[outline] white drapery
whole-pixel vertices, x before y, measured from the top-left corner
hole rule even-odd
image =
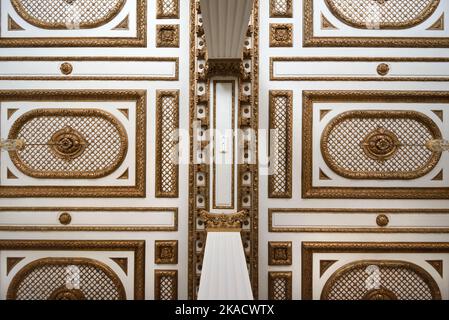
[[[240,232],[208,232],[207,237],[202,267],[202,271],[198,295],[198,300],[253,300],[252,290]]]

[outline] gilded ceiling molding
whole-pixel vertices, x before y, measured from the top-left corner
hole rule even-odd
[[[442,181],[443,179],[443,170],[444,169],[440,170],[438,174],[433,178],[432,177],[432,181]]]
[[[205,62],[207,54],[204,45],[204,31],[198,18],[200,8],[198,0],[191,0],[190,5],[190,20],[191,24],[190,45],[190,133],[191,139],[190,143],[189,194],[189,246],[188,295],[190,299],[195,299],[201,273],[202,260],[206,235],[205,222],[199,213],[203,210],[208,211],[210,202],[209,196],[211,192],[209,187],[210,171],[210,166],[197,160],[203,153],[204,144],[197,148],[192,137],[196,134],[192,126],[194,122],[199,121],[201,130],[206,131],[212,127],[209,111],[210,81],[205,72]],[[257,159],[257,144],[251,148],[249,141],[244,144],[243,153],[243,164],[238,165],[237,194],[237,211],[244,210],[248,211],[248,218],[244,221],[241,233],[246,255],[249,262],[250,276],[254,297],[258,297],[258,249],[257,245],[258,205],[258,172],[257,163],[252,163],[248,159]],[[259,16],[258,1],[254,1],[252,20],[245,37],[252,38],[245,41],[243,55],[244,74],[240,76],[239,87],[238,124],[238,128],[244,130],[253,129],[257,131],[258,125],[258,70]]]
[[[18,179],[18,177],[13,173],[12,172],[8,167],[7,170],[7,175],[6,173],[7,179]]]
[[[124,160],[128,150],[128,138],[124,126],[113,116],[109,113],[99,109],[35,109],[24,114],[15,121],[9,132],[8,139],[23,139],[26,145],[22,150],[8,151],[11,160],[18,170],[28,176],[41,179],[96,179],[107,176],[116,171]],[[91,166],[93,159],[95,159],[95,166]],[[41,146],[48,143],[48,146]]]
[[[113,20],[122,10],[127,0],[108,0],[101,3],[102,7],[98,9],[98,2],[94,0],[82,0],[72,4],[65,0],[52,0],[51,5],[41,0],[10,0],[13,7],[20,17],[30,24],[43,29],[70,29],[71,24],[82,29],[91,29],[99,27]]]
[[[129,178],[129,168],[128,168],[116,179],[121,180],[128,180]]]
[[[165,91],[157,90],[156,113],[156,176],[155,183],[156,197],[167,197],[174,198],[178,197],[179,169],[176,148],[178,144],[178,137],[176,137],[176,132],[179,128],[179,90]]]
[[[66,81],[70,80],[77,81],[95,80],[108,81],[154,81],[158,80],[165,81],[179,81],[179,57],[113,57],[76,57],[72,56],[58,57],[48,57],[0,57],[0,62],[7,61],[15,62],[28,61],[38,62],[43,61],[53,61],[62,62],[59,70],[64,76],[1,76],[0,74],[0,80],[36,80],[40,81],[51,80]],[[77,61],[83,62],[87,61],[102,62],[120,61],[139,62],[175,62],[175,75],[170,77],[152,76],[128,76],[124,75],[104,76],[81,76],[73,75],[73,62],[79,62]],[[70,73],[70,77],[66,76]]]
[[[29,231],[47,232],[52,231],[75,232],[160,232],[173,232],[178,231],[178,208],[137,207],[54,207],[0,207],[0,212],[22,212],[26,211],[41,212],[50,212],[61,213],[58,217],[58,221],[61,225],[49,226],[8,225],[0,225],[0,231],[18,232]],[[62,224],[59,218],[63,212],[70,215],[70,212],[83,212],[122,212],[125,218],[127,212],[174,212],[174,221],[172,226],[97,226],[93,225],[85,226],[72,226]],[[67,219],[63,217],[63,221],[67,221]]]
[[[340,268],[329,277],[323,288],[321,295],[321,300],[441,300],[441,293],[438,285],[429,273],[421,267],[413,263],[404,261],[374,260],[362,260],[349,263]],[[368,288],[367,283],[373,283],[373,288]]]
[[[8,108],[7,111],[7,120],[9,120],[13,115],[13,114],[19,110],[18,108]]]
[[[319,172],[319,179],[322,180],[333,180],[325,173],[324,172],[320,167]]]
[[[292,272],[288,271],[289,272],[268,272],[268,300],[292,300]]]
[[[449,214],[449,209],[356,209],[314,208],[268,208],[268,231],[275,233],[367,233],[402,233],[433,234],[444,234],[449,233],[449,228],[445,227],[430,228],[428,227],[397,227],[379,226],[377,221],[373,221],[373,227],[347,227],[324,226],[320,227],[310,226],[291,226],[279,227],[273,226],[273,215],[278,212],[285,214],[311,213],[322,214],[375,214],[388,217],[388,215],[413,214]]]
[[[445,242],[441,243],[405,242],[302,242],[302,269],[301,273],[302,277],[302,292],[301,299],[306,300],[313,300],[313,263],[315,254],[332,253],[364,253],[362,254],[395,253],[417,254],[426,253],[431,254],[440,253],[449,254],[449,243]],[[370,265],[378,265],[382,273],[382,266],[394,266],[395,263],[407,268],[419,276],[419,277],[428,288],[429,293],[433,299],[441,299],[440,290],[434,279],[425,270],[420,267],[408,262],[394,261],[362,261],[355,264],[360,263],[364,265],[363,273],[366,268]],[[333,276],[337,277],[343,272],[336,272]],[[375,292],[370,292],[372,298],[376,298]],[[377,292],[379,299],[382,295],[382,292]],[[369,293],[364,291],[364,294]],[[349,268],[352,267],[350,263]],[[365,289],[365,282],[363,286]]]
[[[135,91],[131,90],[52,90],[4,90],[0,92],[0,101],[62,101],[66,102],[73,101],[136,101],[136,180],[134,186],[16,186],[0,186],[0,197],[5,197],[9,198],[14,197],[145,197],[145,171],[146,155],[145,151],[146,131],[146,91],[140,90]],[[51,175],[72,178],[77,176],[85,178],[89,176],[95,175],[95,173],[80,173],[76,171],[72,173],[52,171],[53,172],[42,172],[23,165],[19,156],[12,150],[10,156],[15,165],[23,172],[32,176],[48,177]],[[20,121],[17,121],[15,126],[10,130],[10,138],[13,138],[23,124],[22,120],[35,115],[31,112]],[[93,110],[65,110],[60,110],[65,114],[73,112],[87,112],[88,114],[94,112]],[[116,164],[98,172],[109,174],[116,169]],[[126,154],[126,149],[123,144],[119,152],[119,163],[121,155]],[[35,110],[44,114],[54,112],[52,109]]]
[[[292,139],[293,117],[292,113],[293,107],[293,91],[278,91],[270,90],[269,95],[269,119],[270,141],[275,138],[275,145],[270,147],[270,156],[275,158],[270,161],[271,167],[271,173],[268,178],[268,193],[270,198],[292,198]],[[273,130],[276,130],[275,137],[271,137]]]
[[[449,77],[443,77],[439,76],[433,77],[420,77],[406,76],[402,77],[396,76],[350,76],[346,77],[342,76],[275,76],[273,64],[276,62],[339,62],[377,62],[387,64],[387,63],[416,62],[422,63],[429,62],[437,62],[448,63],[449,59],[436,57],[430,58],[406,57],[296,57],[278,56],[276,57],[270,57],[270,80],[273,81],[402,81],[443,82],[449,81]]]
[[[156,47],[160,47],[158,48],[165,47],[173,47],[178,48],[179,46],[179,25],[157,25],[156,28]]]
[[[113,258],[109,258],[113,261],[122,269],[125,274],[128,274],[128,258],[115,258],[111,257]]]
[[[292,18],[293,16],[293,0],[270,0],[270,17],[273,18]]]
[[[217,196],[216,169],[216,165],[214,161],[212,168],[212,209],[235,209],[235,168],[236,170],[235,161],[236,157],[235,153],[235,139],[232,139],[230,149],[232,149],[231,190],[231,201],[227,204],[218,205],[216,200]],[[232,125],[231,129],[235,131],[235,112],[236,108],[235,104],[236,88],[236,80],[213,80],[213,97],[212,101],[213,109],[213,120],[212,129],[216,129],[217,109],[217,86],[219,83],[224,84],[230,84],[232,87],[232,104],[231,108],[232,118]],[[216,155],[216,149],[214,146],[213,151],[213,159],[217,159],[219,155]],[[217,143],[216,141],[217,137],[213,136],[212,142],[215,146]]]
[[[385,180],[400,179],[415,179],[424,176],[434,169],[441,159],[441,152],[431,152],[425,145],[429,140],[442,138],[441,132],[437,125],[426,115],[415,111],[367,110],[355,110],[341,113],[332,119],[323,130],[321,136],[321,152],[324,160],[330,169],[341,176],[350,179],[381,179]]]
[[[404,1],[391,0],[374,2],[371,0],[361,0],[357,1],[349,0],[324,0],[327,6],[333,15],[346,25],[361,29],[406,29],[411,28],[421,23],[429,18],[435,11],[440,4],[440,0]]]
[[[7,257],[6,262],[6,275],[10,275],[9,274],[12,270],[18,263],[24,259],[26,258],[24,257]]]
[[[154,279],[155,286],[154,289],[154,300],[178,300],[178,270],[155,270]]]
[[[313,3],[317,0],[304,0],[303,17],[303,46],[306,47],[415,47],[419,48],[436,47],[449,47],[449,37],[391,37],[387,35],[384,37],[345,37],[339,36],[333,37],[315,36],[313,23],[314,17],[313,13],[314,9]],[[434,13],[440,2],[439,0],[425,0],[425,2],[420,1],[419,5],[428,4],[427,8],[422,8],[421,15],[416,16],[416,12],[411,14],[416,17],[404,21],[398,21],[381,19],[373,23],[369,23],[370,29],[373,26],[382,29],[387,29],[409,28],[422,22],[427,19]],[[342,3],[352,1],[350,0],[326,0],[326,3],[330,3],[332,7],[337,1]],[[409,5],[409,3],[404,1],[391,1],[393,5]],[[354,5],[362,5],[371,1],[369,0],[363,0],[359,1],[353,1]],[[361,23],[356,20],[352,22],[361,27],[366,28],[366,23]],[[414,5],[409,7],[406,11],[410,15],[410,11],[415,9]],[[394,18],[394,11],[386,17]],[[336,17],[342,20],[338,13],[333,13]],[[348,11],[349,14],[353,14],[359,18],[360,14],[355,14]],[[348,20],[343,22],[348,25]],[[352,19],[349,15],[347,19]]]
[[[126,293],[123,284],[117,274],[107,265],[99,261],[91,259],[74,257],[76,258],[45,258],[33,261],[28,264],[18,271],[10,282],[7,293],[7,300],[105,300],[126,300]],[[71,289],[66,287],[67,272],[67,268],[75,266],[80,269],[80,288]],[[78,296],[74,296],[73,293],[78,293]]]
[[[321,16],[321,29],[324,30],[338,30],[338,28],[333,25],[322,13]]]
[[[334,264],[339,261],[337,260],[320,260],[320,277],[322,277],[327,270]]]
[[[156,5],[156,18],[159,19],[179,19],[179,0],[157,0]]]
[[[8,15],[8,31],[15,31],[24,30],[19,24]]]
[[[443,268],[444,264],[443,260],[426,260],[426,262],[430,264],[438,273],[442,278],[443,276]]]
[[[313,144],[312,140],[313,128],[313,112],[314,104],[320,102],[343,102],[350,103],[355,102],[359,103],[363,102],[372,103],[378,102],[405,103],[449,103],[449,92],[438,91],[323,91],[303,91],[303,121],[302,180],[302,198],[352,198],[371,199],[375,198],[402,199],[444,199],[449,198],[449,188],[427,187],[409,187],[399,188],[377,187],[319,187],[313,186],[312,179],[313,165],[312,161]],[[433,167],[441,155],[437,153],[430,157],[428,163],[419,168],[411,175],[404,171],[389,173],[385,172],[380,174],[370,170],[348,172],[342,170],[329,162],[330,168],[340,175],[349,177],[353,179],[376,179],[373,177],[384,179],[412,179],[416,176],[421,176],[429,172],[429,168]],[[425,123],[425,118],[420,117],[420,122],[424,120],[425,126],[437,137],[436,124]],[[369,115],[369,111],[360,111],[361,114]],[[322,152],[327,153],[325,146]]]
[[[269,46],[272,47],[293,47],[293,24],[286,24],[288,23],[281,24],[277,23],[270,24],[270,37]]]
[[[145,297],[145,241],[125,240],[0,240],[0,250],[29,251],[114,251],[133,252],[134,260],[134,300],[143,300]],[[45,258],[40,260],[35,260],[23,268],[16,274],[9,286],[7,297],[9,299],[15,299],[17,296],[17,288],[20,288],[20,284],[25,277],[36,268],[45,265],[74,265],[82,263],[90,265],[94,267],[99,267],[98,263],[90,259],[78,258]],[[99,268],[108,275],[110,268],[103,265]],[[117,283],[119,292],[125,293]],[[60,297],[65,295],[61,293]],[[68,294],[71,292],[64,292]]]
[[[272,266],[277,265],[292,265],[292,241],[280,242],[268,241],[268,265]]]
[[[426,29],[429,30],[436,30],[441,31],[445,29],[445,17],[444,12],[437,20],[437,21],[428,28]]]
[[[129,15],[125,17],[113,30],[129,30]]]
[[[0,38],[0,47],[146,47],[147,43],[147,0],[138,0],[136,3],[136,17],[137,21],[136,28],[136,37],[55,37],[36,38],[26,37],[10,37]],[[14,8],[21,17],[26,21],[31,24],[44,29],[59,30],[67,29],[66,20],[66,13],[71,11],[71,5],[64,0],[58,0],[54,1],[58,7],[68,7],[55,12],[56,7],[51,7],[42,5],[40,0],[11,0]],[[96,14],[101,15],[97,19],[89,20],[90,16],[88,8],[97,5],[95,0],[84,0],[81,4],[81,19],[79,24],[81,29],[94,28],[101,26],[114,19],[122,10],[127,0],[108,0],[109,5],[107,13],[101,10],[94,10]],[[39,16],[32,16],[37,13]]]
[[[178,264],[178,240],[155,240],[155,264]]]
[[[433,113],[438,116],[438,117],[443,123],[444,119],[444,111],[442,110],[432,110]]]

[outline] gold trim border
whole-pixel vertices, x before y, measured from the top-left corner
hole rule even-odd
[[[162,101],[163,97],[170,97],[174,98],[175,109],[176,109],[173,115],[173,121],[175,124],[174,132],[179,129],[179,98],[180,90],[156,90],[156,145],[155,188],[155,198],[177,198],[179,195],[179,164],[174,164],[176,173],[172,176],[173,186],[173,192],[166,192],[162,191],[162,185],[163,181],[162,174],[163,169],[162,156],[162,151],[163,135],[168,133],[162,132],[162,125],[164,114],[163,105]]]
[[[111,164],[104,168],[92,172],[53,170],[41,170],[33,168],[23,162],[18,151],[9,151],[9,156],[15,167],[25,175],[35,178],[44,179],[95,179],[104,177],[109,175],[116,171],[123,163],[128,152],[128,136],[126,130],[121,122],[114,116],[110,113],[101,109],[83,109],[61,108],[55,109],[37,108],[29,111],[20,116],[12,125],[9,130],[8,139],[16,139],[24,126],[35,119],[46,117],[68,117],[81,118],[89,117],[100,118],[106,121],[116,129],[120,138],[120,148],[116,160]]]
[[[285,174],[286,178],[285,185],[285,192],[280,192],[276,193],[274,190],[274,185],[275,173],[268,176],[268,198],[292,198],[292,164],[293,148],[292,144],[293,132],[293,90],[269,90],[269,122],[270,136],[271,134],[271,129],[277,129],[275,125],[275,114],[277,113],[275,101],[274,100],[278,97],[287,97],[287,107],[286,105],[287,112],[285,115],[286,119],[285,123],[286,131],[286,140],[287,146],[285,146],[286,158],[286,170]],[[269,151],[271,154],[271,146],[269,146]],[[271,143],[271,139],[269,139],[269,143]]]
[[[42,57],[34,57],[29,56],[25,57],[0,57],[0,63],[5,61],[10,62],[33,61],[38,62],[42,61],[51,62],[83,62],[87,61],[100,62],[113,62],[118,61],[141,62],[175,62],[175,74],[173,77],[145,76],[71,76],[73,75],[55,76],[0,76],[0,80],[17,80],[40,81],[48,80],[69,81],[88,81],[92,80],[105,81],[179,81],[179,57],[133,57],[129,56],[123,57],[106,57],[102,56],[94,57],[90,56],[78,57],[70,56],[52,57],[48,56]]]
[[[47,250],[58,251],[134,251],[134,300],[145,300],[145,240],[17,240],[0,240],[0,251],[7,250],[14,250],[21,251],[26,250],[43,251]]]
[[[362,266],[366,266],[373,265],[383,267],[402,267],[408,269],[410,269],[420,276],[423,281],[428,285],[430,290],[432,294],[432,300],[441,300],[441,292],[439,286],[435,280],[425,269],[418,265],[414,263],[408,261],[396,260],[380,260],[370,259],[368,260],[359,260],[348,263],[344,265],[335,271],[326,281],[323,287],[320,298],[322,300],[327,300],[331,289],[337,280],[347,272],[354,268]]]
[[[419,16],[413,19],[404,22],[400,22],[380,23],[380,30],[387,30],[406,29],[414,27],[424,22],[432,16],[435,12],[437,8],[440,4],[440,0],[433,0],[428,6],[421,11]],[[324,2],[334,17],[344,24],[355,28],[362,29],[368,29],[366,24],[360,23],[355,22],[347,19],[347,18],[342,16],[338,9],[335,5],[334,0],[324,0]],[[380,3],[377,5],[381,5]]]
[[[40,20],[32,16],[28,11],[23,5],[22,0],[10,0],[12,6],[16,13],[26,22],[38,28],[43,29],[58,30],[62,30],[67,29],[67,25],[64,23],[51,23]],[[120,14],[124,7],[127,1],[125,0],[119,0],[115,7],[104,17],[96,21],[90,22],[83,22],[79,24],[80,29],[91,29],[103,26],[116,18]],[[64,1],[67,3],[69,1]]]
[[[311,91],[303,90],[302,141],[302,197],[306,199],[320,199],[324,198],[331,199],[376,199],[380,198],[391,199],[449,199],[449,187],[434,187],[430,188],[422,187],[381,188],[371,187],[317,187],[313,186],[313,162],[312,158],[313,146],[313,107],[315,102],[356,102],[421,103],[449,103],[449,91],[333,91]]]
[[[127,187],[105,186],[85,186],[81,187],[63,186],[0,186],[0,198],[41,197],[81,197],[98,198],[105,197],[109,198],[132,197],[145,197],[146,165],[146,90],[0,90],[0,101],[96,101],[136,101],[136,182],[134,186]]]
[[[270,57],[270,81],[405,81],[442,82],[449,81],[449,75],[446,77],[406,77],[374,76],[370,77],[364,76],[357,77],[351,76],[346,77],[338,76],[303,76],[281,77],[276,77],[274,74],[274,62],[377,62],[381,63],[396,62],[434,62],[449,63],[449,58],[425,57],[350,57],[295,57],[280,56],[276,57]]]
[[[17,296],[17,291],[22,281],[37,268],[49,265],[71,265],[82,264],[101,269],[115,285],[117,289],[119,297],[118,300],[126,300],[126,291],[120,277],[106,264],[100,261],[91,258],[81,257],[62,258],[60,257],[48,257],[34,260],[26,265],[18,271],[10,282],[7,291],[6,300],[16,300]]]
[[[214,132],[213,137],[213,164],[212,181],[213,179],[212,192],[213,197],[212,208],[215,209],[235,209],[235,145],[235,137],[232,138],[232,150],[233,154],[232,169],[232,180],[231,187],[232,185],[231,196],[231,206],[217,206],[216,201],[217,188],[216,187],[216,166],[215,162],[216,152],[216,135]],[[217,100],[216,87],[218,83],[228,83],[232,84],[232,128],[235,133],[235,104],[236,85],[235,80],[213,80],[213,125],[212,130],[216,129]]]
[[[173,227],[139,227],[131,226],[127,227],[123,226],[103,226],[69,226],[71,225],[63,226],[10,226],[0,225],[0,231],[37,231],[41,232],[54,231],[66,231],[70,232],[85,231],[89,232],[93,231],[98,232],[158,232],[162,231],[169,232],[173,232],[178,231],[178,208],[171,208],[163,207],[159,208],[153,207],[150,208],[140,207],[133,208],[129,207],[68,207],[64,208],[56,207],[0,207],[0,212],[6,212],[10,211],[15,212],[29,211],[58,212],[81,212],[79,211],[92,212],[104,211],[113,212],[123,212],[125,217],[127,211],[136,212],[146,212],[165,211],[174,213],[174,223]]]
[[[395,214],[445,214],[443,215],[449,214],[449,209],[366,209],[341,209],[331,208],[327,209],[315,208],[268,208],[268,231],[275,233],[430,233],[434,234],[441,233],[449,233],[449,228],[433,228],[411,227],[362,227],[364,228],[356,227],[284,227],[286,228],[273,227],[273,214],[278,212],[295,214],[299,213],[334,214]],[[373,225],[375,222],[373,219]]]
[[[400,47],[419,48],[449,48],[449,37],[431,37],[427,38],[413,37],[334,37],[315,37],[313,27],[313,0],[303,0],[303,46],[306,47],[385,47],[396,48]]]
[[[50,38],[51,37],[43,38],[0,38],[0,48],[3,47],[147,47],[147,0],[138,0],[136,4],[137,8],[136,18],[137,22],[137,37],[133,38],[129,38],[93,37],[79,37],[67,38],[69,37],[61,38],[56,37]]]
[[[430,242],[424,243],[426,242],[302,242],[301,255],[302,262],[301,271],[302,284],[301,293],[301,300],[313,300],[313,255],[316,253],[411,253],[415,254],[420,253],[449,253],[449,242],[434,243]]]
[[[333,160],[329,150],[329,143],[328,138],[338,125],[348,120],[359,119],[407,119],[414,120],[424,126],[428,131],[432,135],[433,139],[442,139],[441,131],[432,119],[426,115],[420,112],[412,110],[379,110],[372,109],[368,110],[351,110],[340,113],[329,121],[321,132],[320,149],[323,159],[326,164],[333,172],[342,177],[350,179],[361,179],[370,180],[374,179],[387,180],[407,180],[416,179],[425,176],[437,166],[441,158],[442,152],[432,152],[427,162],[416,170],[412,171],[403,170],[395,172],[375,171],[352,171],[340,166]]]

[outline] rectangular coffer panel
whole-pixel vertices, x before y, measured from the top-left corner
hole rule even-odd
[[[449,101],[449,92],[373,91],[303,91],[303,128],[302,193],[304,198],[380,198],[427,199],[449,199],[449,182],[447,174],[448,155],[433,148],[433,142],[449,137],[448,115]]]
[[[448,15],[447,1],[433,0],[412,0],[408,1],[396,0],[385,1],[369,0],[304,0],[304,46],[315,47],[441,47],[449,47],[449,32],[446,19]]]
[[[1,2],[0,31],[0,47],[80,47],[84,46],[91,47],[144,47],[146,43],[146,30],[147,0],[108,0],[104,1],[88,0],[69,1],[63,0],[6,0]]]
[[[0,298],[14,300],[137,300],[144,299],[145,291],[145,276],[144,272],[145,256],[145,241],[111,240],[98,240],[92,241],[80,240],[64,241],[50,240],[0,240]]]
[[[1,138],[17,142],[17,148],[1,153],[0,174],[0,197],[145,197],[145,172],[146,92],[129,90],[59,90],[55,91],[39,90],[24,90],[22,91],[0,91],[0,107],[2,123]]]
[[[302,242],[302,299],[327,300],[448,300],[448,274],[446,270],[449,262],[449,243],[412,243],[408,242],[396,243],[326,242]]]

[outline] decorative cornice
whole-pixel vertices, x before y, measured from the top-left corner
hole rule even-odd
[[[233,214],[212,214],[204,210],[200,212],[201,217],[204,219],[204,223],[207,231],[211,231],[234,232],[232,231],[240,232],[243,223],[248,216],[247,210],[243,210]]]
[[[208,59],[206,66],[205,73],[209,78],[215,76],[240,76],[244,75],[244,70],[243,65],[241,59]]]

